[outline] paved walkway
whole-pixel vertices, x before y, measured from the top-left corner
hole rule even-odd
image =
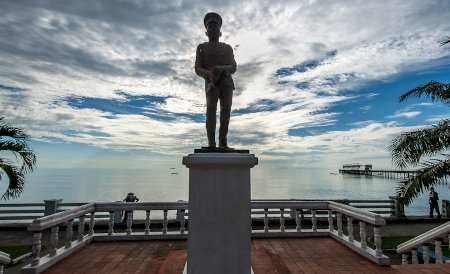
[[[379,266],[364,258],[331,238],[326,237],[320,238],[288,238],[258,239],[252,240],[252,266],[255,274],[286,273],[368,273],[450,273],[450,265],[419,265],[397,266]],[[60,262],[48,270],[44,274],[61,273],[130,273],[181,274],[186,260],[187,241],[138,241],[136,242],[94,242],[79,252]]]

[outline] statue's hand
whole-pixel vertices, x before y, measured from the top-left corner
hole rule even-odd
[[[220,80],[220,78],[224,71],[222,68],[218,67],[214,67],[211,71],[210,79],[212,82],[216,82]]]

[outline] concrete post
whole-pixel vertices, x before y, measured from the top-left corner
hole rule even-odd
[[[397,217],[405,217],[404,203],[400,200],[402,199],[396,196],[389,196],[390,199],[394,201],[394,216]]]
[[[442,200],[442,212],[441,216],[444,217],[450,217],[450,204],[449,200]]]
[[[62,201],[62,199],[51,199],[49,200],[44,200],[45,205],[44,214],[46,216],[51,215],[57,213],[59,209],[59,205]]]
[[[247,274],[251,273],[251,203],[250,180],[250,169],[258,164],[258,160],[253,154],[243,153],[194,153],[183,158],[183,164],[189,168],[189,216],[188,239],[187,274]]]
[[[185,218],[185,213],[181,211],[183,210],[178,209],[176,213],[176,221],[180,222],[181,220]],[[179,203],[185,202],[182,200],[178,200],[178,204]]]
[[[120,211],[114,211],[114,224],[120,224],[122,221],[122,211],[118,210]],[[119,200],[120,201],[114,201],[117,202],[123,202]],[[123,221],[126,223],[126,220]]]

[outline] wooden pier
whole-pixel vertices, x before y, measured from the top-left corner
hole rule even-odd
[[[369,176],[374,176],[383,178],[394,179],[400,179],[404,180],[415,176],[418,171],[410,170],[376,170],[372,169],[372,165],[349,164],[345,164],[342,169],[339,169],[339,173],[344,174],[360,175]]]

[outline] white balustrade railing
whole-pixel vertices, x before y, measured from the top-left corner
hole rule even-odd
[[[11,262],[11,260],[10,255],[4,252],[1,252],[0,250],[0,274],[3,274],[3,270],[5,266],[6,265]]]
[[[390,261],[388,256],[383,255],[381,247],[381,227],[387,223],[384,218],[377,214],[359,209],[354,207],[330,201],[328,205],[329,210],[336,213],[338,231],[330,231],[330,236],[344,244],[361,255],[380,265],[389,265]],[[375,249],[370,248],[367,244],[367,223],[373,227]],[[357,221],[359,225],[359,241],[355,240],[354,229],[354,221]],[[347,227],[347,235],[345,235],[343,228],[343,220],[345,216]]]
[[[66,211],[36,219],[27,227],[33,234],[32,259],[30,265],[23,268],[23,273],[38,273],[93,241],[147,240],[154,239],[187,239],[186,218],[188,214],[188,202],[159,203],[146,203],[100,202],[83,205]],[[322,201],[252,201],[252,221],[263,223],[263,226],[253,225],[252,237],[286,237],[331,236],[366,257],[379,264],[389,264],[389,258],[383,255],[381,249],[381,238],[380,227],[385,224],[385,220],[378,215],[349,206],[334,202]],[[96,214],[109,215],[105,232],[94,232]],[[41,243],[44,230],[50,230],[50,247],[47,256],[41,257]],[[376,250],[371,249],[367,244],[366,222],[374,227]],[[127,212],[127,218],[124,225],[117,226],[116,212]],[[61,226],[65,228],[65,237],[63,246],[59,247],[59,236]],[[359,223],[359,242],[354,235],[354,221]],[[146,217],[140,221],[141,226],[135,226],[137,213]],[[347,235],[344,234],[343,220],[346,220],[346,229]],[[86,221],[89,227],[87,233],[85,231]],[[176,221],[171,217],[176,211]],[[78,229],[75,237],[73,226]],[[334,224],[336,218],[337,232]]]
[[[397,248],[397,253],[402,254],[402,264],[409,264],[410,262],[413,264],[419,264],[418,248],[422,248],[422,260],[424,264],[430,263],[430,250],[429,246],[434,244],[434,260],[436,264],[444,263],[442,249],[442,239],[450,239],[450,222],[447,222],[424,233],[416,237],[401,244]]]

